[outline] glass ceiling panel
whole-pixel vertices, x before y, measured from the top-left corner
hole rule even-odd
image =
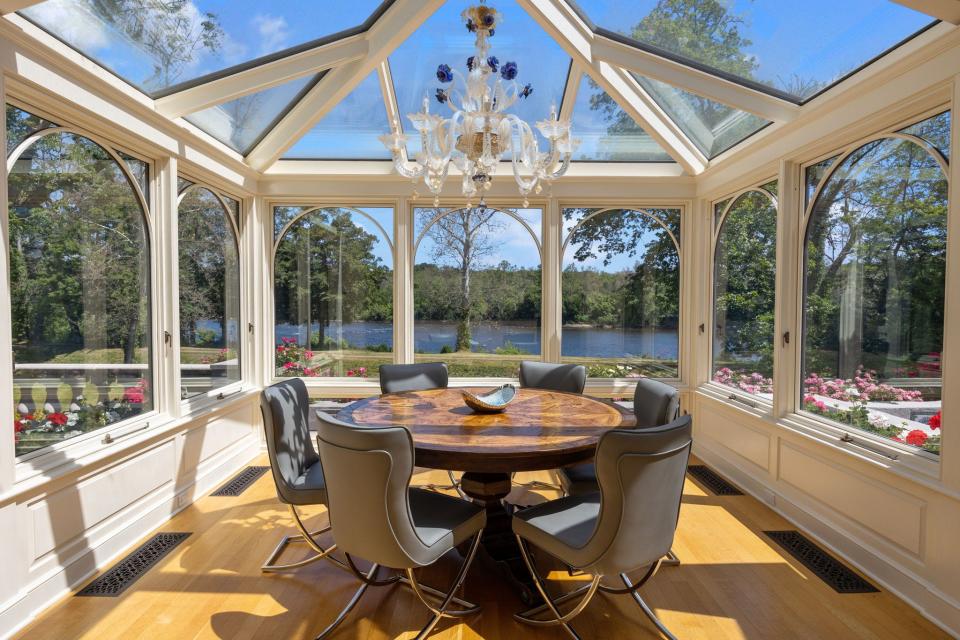
[[[375,70],[346,97],[324,116],[322,120],[283,155],[283,159],[390,159],[390,153],[376,137],[389,131],[386,109],[380,87],[378,75]]]
[[[754,115],[696,95],[662,82],[633,74],[635,79],[708,158],[712,159],[769,124],[769,121]]]
[[[407,115],[421,110],[424,96],[430,98],[430,111],[448,117],[451,110],[435,100],[436,89],[442,86],[437,80],[437,67],[443,63],[465,74],[467,58],[473,55],[475,35],[467,31],[461,12],[469,5],[465,2],[447,2],[394,51],[389,60],[402,121],[400,125],[408,134],[413,130]],[[509,110],[534,128],[541,150],[546,150],[547,141],[535,129],[535,122],[549,117],[551,104],[561,105],[570,59],[557,43],[513,0],[500,0],[492,4],[501,14],[501,22],[490,42],[490,55],[497,57],[501,65],[511,60],[518,65],[517,81],[520,85],[531,84],[534,91],[527,98],[518,100]],[[419,138],[411,137],[409,150],[415,158],[420,149]]]
[[[19,11],[23,16],[140,89],[154,96],[168,93],[171,87],[282,52],[286,53],[316,45],[314,41],[360,25],[373,14],[383,0],[353,0],[341,3],[316,2],[304,0],[265,3],[258,0],[48,0]]]
[[[708,0],[575,0],[582,13],[597,26],[629,37],[645,45],[654,46],[712,68],[781,92],[801,102],[933,23],[930,17],[891,1],[864,0]]]
[[[572,136],[581,140],[580,144],[573,156],[573,160],[626,162],[673,162],[673,158],[655,141],[604,91],[584,73],[579,87],[572,116]]]
[[[187,120],[221,142],[245,156],[262,137],[317,80],[317,76],[301,78],[258,92],[185,116]]]

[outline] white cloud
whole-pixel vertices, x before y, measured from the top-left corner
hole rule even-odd
[[[278,16],[273,16],[262,14],[258,14],[251,21],[259,39],[261,56],[272,53],[287,47],[289,35],[288,25],[284,17]]]
[[[24,10],[25,15],[43,25],[58,25],[57,29],[59,36],[75,47],[83,51],[90,51],[100,49],[109,45],[110,39],[105,25],[88,11],[78,11],[77,8],[84,8],[84,5],[66,0],[50,0],[33,6]]]

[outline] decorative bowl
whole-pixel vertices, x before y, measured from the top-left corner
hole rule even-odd
[[[475,394],[465,390],[461,390],[463,398],[465,404],[476,412],[485,413],[495,413],[504,411],[509,404],[516,398],[517,392],[517,386],[508,383],[487,392],[479,394]]]

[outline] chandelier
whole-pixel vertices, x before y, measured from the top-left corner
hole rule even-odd
[[[478,193],[482,204],[484,192],[488,191],[502,158],[509,153],[514,179],[527,207],[529,194],[542,192],[542,182],[549,182],[565,174],[578,140],[571,140],[569,119],[559,120],[555,104],[548,119],[536,122],[536,127],[549,144],[549,151],[541,152],[535,135],[529,124],[507,110],[519,100],[527,99],[534,90],[530,84],[517,83],[518,65],[511,61],[500,62],[497,57],[489,54],[489,41],[500,22],[500,12],[481,3],[462,12],[468,31],[476,34],[475,53],[465,61],[466,75],[446,64],[438,65],[436,76],[442,86],[436,89],[435,100],[450,109],[450,117],[445,118],[430,112],[430,99],[424,96],[422,112],[407,115],[420,138],[421,152],[414,162],[405,160],[402,153],[409,136],[402,133],[395,119],[390,133],[378,137],[391,152],[397,172],[416,184],[422,178],[427,188],[434,196],[434,205],[439,207],[439,197],[452,163],[462,173],[462,192],[469,206]]]

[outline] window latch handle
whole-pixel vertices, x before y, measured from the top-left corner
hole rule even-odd
[[[783,335],[783,344],[785,345],[789,345],[790,343],[790,331],[786,331]]]
[[[172,336],[170,332],[168,331],[164,331],[164,343],[168,345],[172,345]]]
[[[703,323],[701,323],[698,328],[699,329],[699,333],[701,334],[705,333],[705,324]]]

